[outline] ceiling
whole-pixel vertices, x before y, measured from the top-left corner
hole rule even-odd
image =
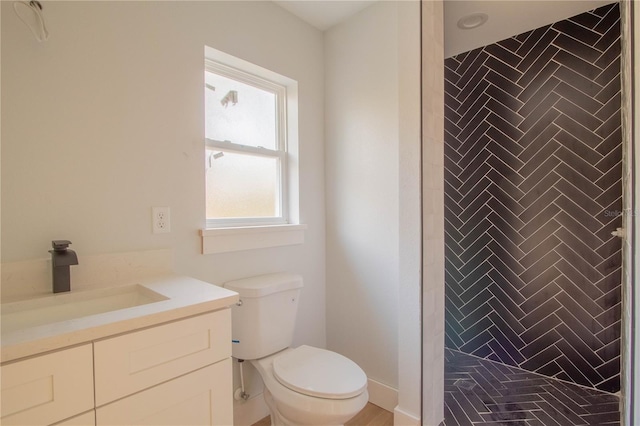
[[[612,0],[543,0],[539,1],[519,0],[486,1],[482,0],[444,0],[445,58],[479,47],[567,18],[612,2]],[[373,4],[379,0],[273,0],[279,5],[315,27],[323,31],[328,29]],[[490,17],[482,27],[463,31],[456,26],[461,17],[478,12],[485,13]]]
[[[326,30],[371,5],[378,0],[273,0],[274,2],[313,26],[323,31]]]

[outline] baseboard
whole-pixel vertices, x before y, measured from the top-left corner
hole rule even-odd
[[[420,423],[420,419],[411,414],[404,411],[400,408],[397,405],[393,411],[394,413],[394,426],[418,426]]]
[[[398,390],[391,387],[371,379],[368,379],[369,402],[382,408],[390,412],[393,412],[398,403]]]
[[[246,401],[240,402],[234,401],[234,426],[249,426],[269,415],[269,411],[262,393],[256,395]]]

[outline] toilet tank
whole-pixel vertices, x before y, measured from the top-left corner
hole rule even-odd
[[[232,307],[232,354],[235,358],[247,360],[259,359],[287,348],[292,344],[300,291],[303,285],[302,276],[288,273],[276,273],[227,282],[223,286],[240,294],[240,303]]]

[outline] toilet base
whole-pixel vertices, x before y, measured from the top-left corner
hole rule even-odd
[[[271,426],[304,426],[299,424],[292,422],[282,416],[278,411],[274,400],[272,395],[266,387],[263,392],[264,399],[269,409],[271,421]],[[341,422],[340,424],[324,425],[327,426],[344,426]]]

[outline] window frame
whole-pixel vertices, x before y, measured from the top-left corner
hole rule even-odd
[[[205,155],[209,155],[210,150],[235,153],[245,155],[258,156],[276,159],[277,163],[276,189],[278,190],[276,204],[277,216],[269,217],[249,217],[209,218],[205,216],[207,229],[233,227],[283,225],[289,223],[288,177],[289,173],[288,161],[287,92],[287,86],[237,68],[206,58],[205,63],[205,71],[210,72],[237,81],[274,94],[275,98],[276,129],[275,142],[275,149],[238,144],[227,140],[221,141],[205,138]],[[207,118],[205,109],[204,117]],[[202,86],[206,92],[206,86]]]

